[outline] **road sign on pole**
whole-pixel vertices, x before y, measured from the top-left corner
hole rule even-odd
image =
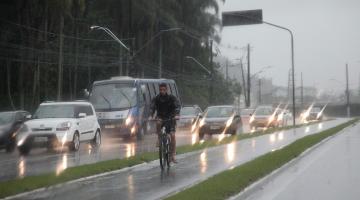
[[[259,24],[263,23],[263,17],[261,8],[256,10],[234,11],[228,12],[223,12],[222,15],[222,25],[225,26],[233,26],[244,25]]]

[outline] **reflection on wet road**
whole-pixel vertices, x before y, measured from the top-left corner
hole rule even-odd
[[[272,176],[269,180],[255,187],[253,191],[247,194],[243,193],[233,198],[237,200],[243,199],[250,200],[289,200],[317,199],[336,200],[340,199],[353,200],[358,200],[360,196],[360,192],[359,188],[360,182],[360,162],[359,158],[360,152],[360,125],[359,122],[356,126],[344,129],[341,134],[335,136],[326,142],[296,160],[281,170],[281,172]],[[322,129],[323,124],[319,124],[317,128]]]
[[[142,152],[155,151],[158,149],[155,147],[156,135],[146,135],[143,141],[129,140],[125,140],[118,138],[103,138],[103,142],[100,149],[94,149],[89,145],[85,143],[81,145],[79,152],[71,152],[65,149],[54,152],[48,151],[45,149],[33,149],[29,156],[21,156],[16,152],[8,154],[3,151],[0,152],[0,181],[25,177],[23,176],[36,175],[51,172],[55,172],[57,175],[69,167],[87,164],[105,160],[120,158],[130,157]],[[192,135],[187,131],[179,131],[177,134],[177,145],[191,144],[195,143],[197,139],[197,135]]]
[[[173,166],[167,171],[161,172],[158,161],[154,161],[148,164],[140,166],[114,174],[86,180],[79,183],[73,183],[65,185],[60,188],[51,188],[44,192],[32,194],[22,198],[27,199],[158,199],[173,193],[225,170],[241,164],[253,159],[270,151],[278,149],[304,136],[318,132],[318,124],[309,125],[309,133],[306,132],[307,127],[298,128],[294,130],[288,130],[239,141],[235,141],[232,143],[178,156],[179,163]],[[335,126],[346,121],[345,119],[339,119],[322,123],[322,128],[325,129]],[[191,143],[191,136],[189,140]]]

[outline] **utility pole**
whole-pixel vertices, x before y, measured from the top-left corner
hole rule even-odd
[[[302,103],[304,103],[303,100],[304,100],[303,97],[303,74],[301,71],[301,107],[302,109],[304,104]]]
[[[119,76],[122,76],[123,74],[123,59],[122,50],[120,47],[119,52],[119,69],[118,70]]]
[[[213,101],[213,92],[214,80],[214,76],[213,59],[213,40],[210,40],[210,68],[211,75],[210,76],[210,82],[211,80],[209,91],[209,104],[211,105]]]
[[[346,62],[346,91],[347,107],[347,116],[349,119],[350,115],[350,101],[349,86],[349,74],[348,69],[348,65]]]
[[[259,87],[259,97],[258,98],[259,104],[260,106],[262,101],[261,96],[262,96],[261,91],[261,87],[262,81],[261,83],[261,79],[260,77],[258,81]]]
[[[159,45],[159,65],[158,78],[160,79],[162,76],[162,35],[160,35],[159,42],[160,40]]]
[[[240,65],[241,73],[242,77],[243,87],[242,87],[245,100],[245,103],[247,103],[247,94],[246,87],[247,89],[246,85],[245,76],[244,72],[242,59],[240,59]]]
[[[250,107],[251,103],[251,96],[250,91],[251,85],[250,68],[250,44],[248,44],[247,47],[247,84],[248,82],[247,87],[247,98],[246,107]]]
[[[226,81],[227,83],[229,78],[228,69],[228,60],[226,60]]]

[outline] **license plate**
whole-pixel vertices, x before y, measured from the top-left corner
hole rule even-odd
[[[212,130],[215,130],[220,129],[220,126],[210,126],[211,131]]]
[[[47,142],[48,140],[48,138],[46,137],[36,137],[35,140],[35,142],[41,143],[42,142]]]
[[[107,129],[111,129],[115,128],[115,125],[105,125],[106,130]]]

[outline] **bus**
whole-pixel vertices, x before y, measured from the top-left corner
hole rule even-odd
[[[140,139],[147,133],[154,133],[156,128],[154,122],[150,122],[147,120],[150,115],[150,109],[151,101],[155,96],[159,94],[159,83],[166,83],[168,87],[168,93],[172,94],[178,98],[181,105],[181,100],[175,81],[168,79],[141,79],[129,77],[114,77],[108,80],[95,81],[89,93],[89,100],[94,106],[103,135],[108,135],[125,138],[134,137]]]

